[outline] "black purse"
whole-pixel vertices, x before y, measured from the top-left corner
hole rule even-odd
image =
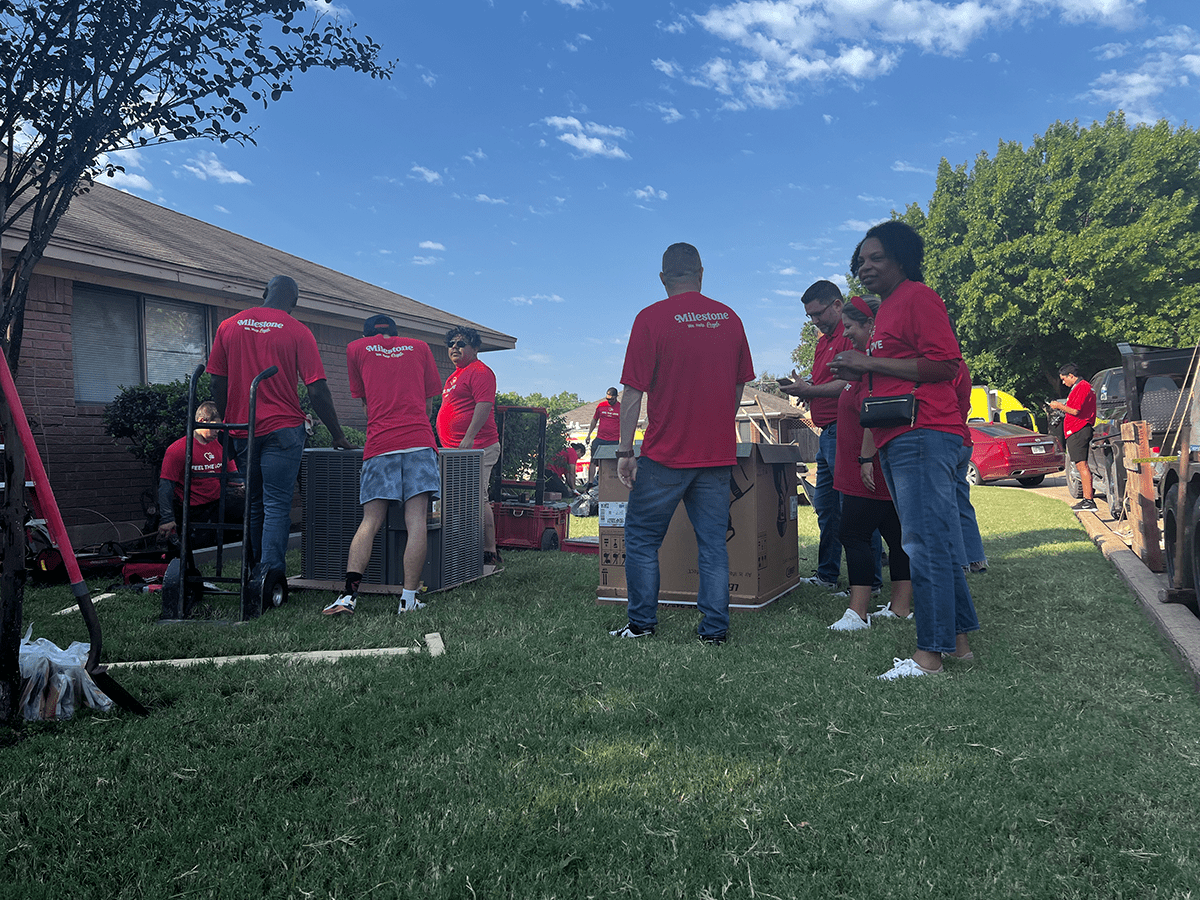
[[[875,397],[869,395],[863,400],[860,412],[860,424],[865,428],[915,427],[915,422],[918,414],[919,402],[914,393],[919,384],[914,384],[914,391],[904,395]],[[868,372],[869,392],[873,390],[873,379]]]

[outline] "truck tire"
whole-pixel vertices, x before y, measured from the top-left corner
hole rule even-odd
[[[1189,588],[1194,587],[1194,562],[1189,539],[1195,532],[1195,524],[1191,524],[1191,531],[1185,535],[1184,545],[1185,550],[1177,580],[1175,569],[1175,560],[1177,545],[1177,504],[1179,493],[1179,484],[1174,484],[1168,491],[1163,502],[1163,532],[1166,573],[1170,587]],[[1193,522],[1194,506],[1194,499],[1189,497],[1184,513],[1184,522]]]
[[[1195,573],[1200,570],[1200,503],[1193,502],[1190,507],[1186,521],[1188,525],[1188,530],[1185,534],[1184,538],[1186,542],[1183,549],[1184,554],[1186,558],[1185,567],[1189,567],[1193,586],[1195,581]]]
[[[1121,451],[1117,450],[1108,458],[1105,478],[1106,486],[1105,493],[1109,508],[1110,518],[1114,521],[1121,521],[1124,516],[1124,503],[1127,481],[1127,473],[1124,467],[1123,455]]]
[[[1074,464],[1068,460],[1066,464],[1067,484],[1069,495],[1072,499],[1080,499],[1082,496],[1082,487],[1079,474]]]

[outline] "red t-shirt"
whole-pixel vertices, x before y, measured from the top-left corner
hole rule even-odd
[[[858,461],[861,451],[864,430],[859,421],[860,403],[866,391],[865,382],[851,382],[837,397],[837,438],[834,471],[834,488],[844,494],[872,499],[891,500],[882,471],[878,453],[873,456],[874,483],[876,488],[872,492],[862,482],[860,465]]]
[[[594,418],[597,422],[597,439],[620,441],[620,400],[611,403],[604,399],[596,408]]]
[[[1087,426],[1094,425],[1096,410],[1096,396],[1089,382],[1081,378],[1073,386],[1066,401],[1066,406],[1079,410],[1079,416],[1074,416],[1069,413],[1064,413],[1064,436],[1068,437]]]
[[[399,450],[435,447],[433,431],[426,413],[426,400],[440,395],[441,379],[428,344],[420,340],[399,336],[377,335],[357,339],[347,346],[347,371],[352,396],[366,401],[368,424],[363,460]]]
[[[737,412],[735,386],[754,380],[755,373],[742,322],[732,309],[697,292],[688,292],[670,297],[641,310],[633,325],[621,375],[622,384],[647,394],[647,425],[641,454],[669,468],[727,467],[736,463],[735,417]]]
[[[493,371],[480,360],[476,359],[466,366],[455,369],[446,380],[442,395],[442,404],[437,417],[437,432],[443,446],[449,448],[458,448],[473,417],[476,404],[483,402],[494,404],[496,393],[496,379]],[[493,410],[488,411],[487,419],[474,439],[474,449],[483,449],[491,446],[499,441]]]
[[[547,468],[561,478],[566,479],[568,470],[574,474],[578,458],[578,454],[573,447],[568,446],[557,453]]]
[[[936,361],[959,360],[962,353],[949,321],[944,303],[938,294],[922,283],[906,280],[881,304],[875,320],[875,330],[870,345],[870,354],[875,357],[899,359],[925,358]],[[916,427],[962,435],[962,428],[957,391],[952,380],[920,384],[915,390],[919,402]],[[914,392],[914,382],[877,373],[871,376],[864,375],[862,380],[874,388],[868,392],[875,396],[895,396]],[[913,426],[872,429],[877,448],[882,447],[894,437],[912,430]]]
[[[191,505],[196,506],[217,500],[220,496],[220,478],[195,477],[202,473],[218,474],[222,471],[223,455],[220,439],[215,439],[205,444],[193,437],[192,462]],[[177,500],[183,504],[183,486],[187,439],[185,435],[171,444],[164,455],[160,477],[174,483],[174,493]],[[229,461],[229,472],[237,472],[235,461],[232,457]]]
[[[845,336],[843,323],[839,322],[831,335],[820,334],[815,348],[811,379],[813,385],[825,384],[837,379],[827,365],[840,351],[853,349],[852,342]],[[809,400],[810,415],[814,424],[822,428],[838,420],[840,395],[839,397],[814,397]]]
[[[304,423],[305,417],[300,407],[296,384],[299,379],[307,386],[326,377],[315,338],[307,327],[285,312],[265,307],[255,307],[236,314],[224,320],[218,328],[206,367],[208,373],[228,378],[228,392],[225,418],[227,422],[244,423],[249,419],[249,387],[254,377],[272,365],[280,369],[275,375],[260,382],[257,395],[256,434],[260,436]],[[245,429],[231,432],[237,437],[245,437]]]

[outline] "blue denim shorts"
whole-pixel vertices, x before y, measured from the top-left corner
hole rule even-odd
[[[429,447],[415,450],[392,453],[373,457],[365,461],[361,471],[359,505],[378,499],[406,501],[417,494],[431,492],[431,499],[438,499],[440,486],[440,471],[436,451]]]

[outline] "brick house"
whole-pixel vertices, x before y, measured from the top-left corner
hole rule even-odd
[[[106,520],[140,522],[144,519],[142,492],[152,486],[157,476],[105,433],[101,416],[120,386],[185,379],[206,359],[217,325],[225,318],[259,303],[265,282],[278,273],[292,276],[300,286],[300,303],[294,315],[314,331],[341,421],[359,428],[365,425],[361,403],[349,396],[344,347],[361,334],[362,322],[367,316],[383,312],[396,320],[402,334],[430,342],[443,377],[452,369],[441,340],[451,325],[468,324],[481,332],[484,351],[515,348],[516,338],[108,187],[96,186],[73,201],[36,271],[29,292],[17,386],[66,524],[87,525]],[[6,269],[25,238],[15,229],[3,236],[3,258]]]

